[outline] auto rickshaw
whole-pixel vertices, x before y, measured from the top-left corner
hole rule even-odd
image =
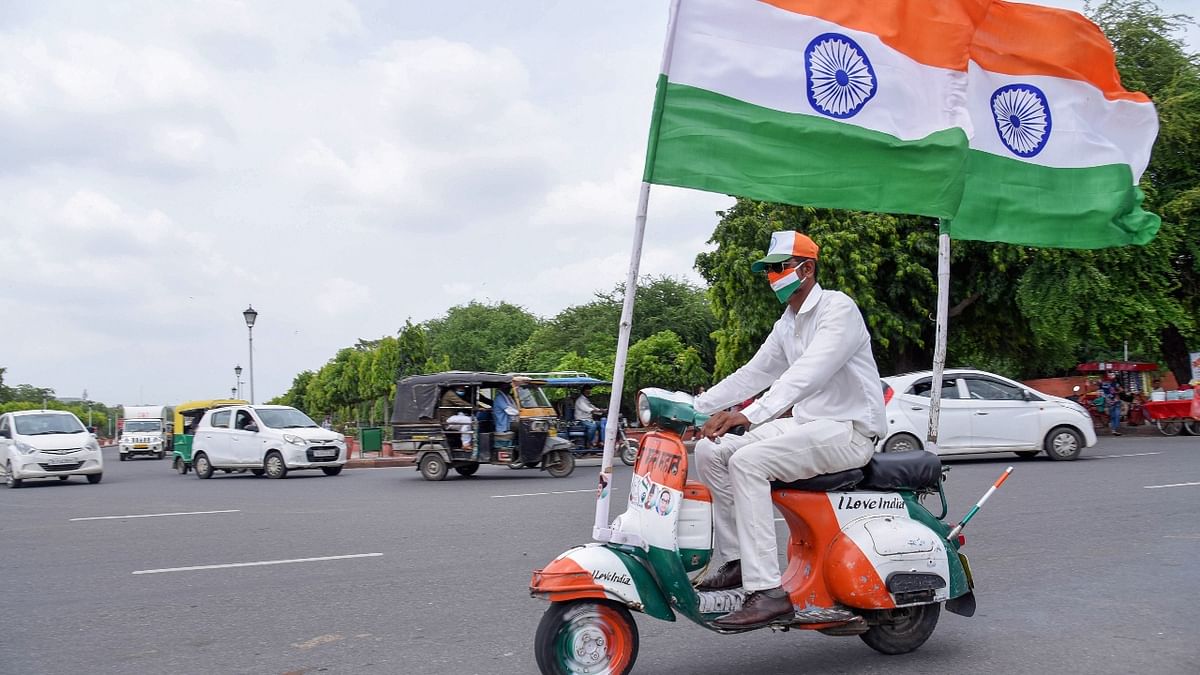
[[[513,374],[532,378],[537,381],[542,390],[562,390],[564,397],[555,403],[555,413],[558,419],[558,435],[572,443],[572,450],[576,457],[601,456],[604,449],[588,447],[586,440],[586,420],[576,419],[574,403],[584,387],[604,387],[611,386],[612,382],[592,377],[585,372],[575,371],[555,371],[557,372]],[[633,466],[636,461],[639,443],[626,437],[624,419],[621,418],[617,433],[616,451],[626,465]],[[603,417],[595,421],[607,424]],[[603,425],[597,432],[603,434]],[[522,416],[526,412],[522,408]]]
[[[185,402],[174,407],[174,428],[172,462],[172,468],[180,474],[186,474],[191,469],[192,449],[195,429],[206,411],[215,408],[240,405],[249,405],[248,401],[237,399],[217,399]]]
[[[442,481],[451,469],[463,476],[474,475],[481,464],[503,465],[515,469],[539,468],[556,478],[566,477],[574,471],[575,461],[570,442],[557,436],[557,421],[552,407],[536,380],[519,376],[481,372],[452,371],[443,373],[408,377],[398,381],[392,422],[394,451],[400,456],[415,456],[417,469],[426,480]]]

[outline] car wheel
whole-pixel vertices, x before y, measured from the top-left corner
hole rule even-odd
[[[119,461],[123,462],[127,461],[128,457],[126,453],[120,453],[119,456]]]
[[[440,481],[444,479],[448,472],[448,466],[444,459],[439,455],[434,453],[428,453],[420,461],[420,472],[425,479],[431,481]]]
[[[336,476],[342,472],[343,466],[334,466],[332,467],[322,467],[322,470],[326,476]]]
[[[213,468],[205,453],[199,453],[193,457],[193,468],[198,479],[208,479],[212,477],[213,473]]]
[[[264,464],[266,474],[269,478],[278,479],[282,479],[287,476],[288,470],[281,454],[277,451],[271,451],[266,456]]]
[[[1080,433],[1071,427],[1056,427],[1049,432],[1045,438],[1044,447],[1046,453],[1049,458],[1056,461],[1073,460],[1077,458],[1083,449],[1083,439]]]
[[[6,462],[5,466],[6,486],[12,489],[20,488],[23,484],[23,480],[15,477],[11,466],[11,462]]]
[[[919,439],[913,435],[908,433],[897,433],[886,441],[883,446],[882,452],[902,452],[906,451],[919,450],[923,447]]]
[[[156,454],[156,459],[160,460],[164,459],[166,454],[165,451],[161,451]]]
[[[1037,456],[1041,451],[1020,451],[1015,453],[1019,457],[1026,460],[1031,459]]]
[[[96,474],[88,474],[86,477],[89,484],[97,484],[101,482],[103,473],[98,473]]]
[[[453,467],[458,474],[466,477],[473,476],[478,470],[480,464],[464,464]]]
[[[546,470],[549,475],[555,478],[564,478],[570,475],[573,471],[575,467],[575,459],[573,454],[569,451],[557,451],[547,454],[543,461]]]

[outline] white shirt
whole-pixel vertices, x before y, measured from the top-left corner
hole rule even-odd
[[[592,420],[592,412],[599,409],[592,404],[585,395],[581,394],[576,398],[575,405],[575,420]]]
[[[695,399],[695,407],[701,413],[712,413],[739,403],[769,387],[767,393],[741,411],[753,425],[776,418],[790,406],[797,424],[819,419],[852,421],[860,432],[868,436],[884,437],[887,428],[880,379],[871,348],[870,336],[856,303],[841,291],[825,291],[815,284],[798,313],[788,307],[774,325],[765,342],[748,363]]]

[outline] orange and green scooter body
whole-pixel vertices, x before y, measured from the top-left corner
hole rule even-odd
[[[797,620],[782,622],[794,628],[829,629],[852,620],[864,629],[863,612],[964,599],[948,609],[969,615],[973,612],[972,581],[956,542],[945,539],[950,528],[922,506],[913,491],[816,491],[776,488],[771,495],[789,528],[788,565],[782,580],[797,610]],[[642,545],[589,544],[568,550],[532,576],[531,594],[557,603],[591,597],[612,601],[656,618],[673,621],[676,612],[710,629],[721,631],[711,621],[741,606],[744,591],[697,592],[691,582],[707,568],[712,556],[712,500],[705,485],[688,479],[688,455],[677,430],[649,432],[644,438],[634,470],[627,509],[613,521],[612,531],[630,535]]]

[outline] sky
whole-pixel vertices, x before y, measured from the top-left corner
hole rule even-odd
[[[342,346],[395,333],[407,320],[426,321],[470,300],[513,302],[544,318],[615,286],[626,274],[647,131],[669,7],[668,0],[611,0],[602,4],[551,0],[396,2],[392,0],[127,0],[105,3],[0,0],[0,362],[7,384],[27,383],[112,404],[173,403],[229,395],[237,364],[249,375],[248,334],[241,312],[250,304],[260,313],[253,332],[256,401],[284,393],[298,371],[319,369]],[[642,273],[700,280],[692,268],[730,197],[655,185],[651,192]],[[1191,0],[1162,0],[1165,11],[1187,12]],[[1083,2],[1055,0],[1044,3],[1081,10]],[[1194,28],[1187,39],[1194,50],[1200,41]]]

